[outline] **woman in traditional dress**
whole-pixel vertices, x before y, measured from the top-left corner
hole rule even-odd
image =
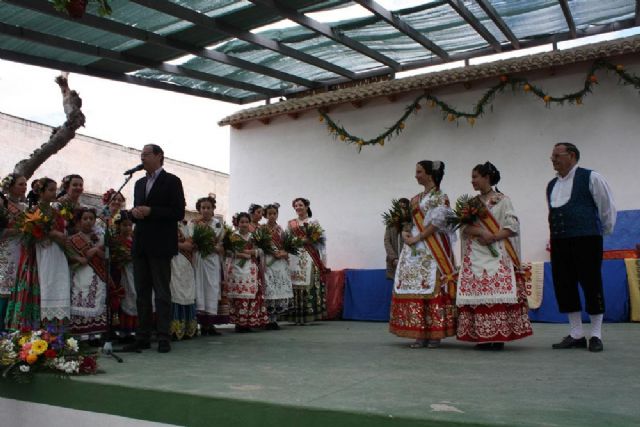
[[[172,307],[172,318],[169,333],[173,339],[181,340],[184,338],[191,338],[196,335],[198,323],[196,319],[196,291],[194,271],[192,264],[192,252],[193,246],[189,236],[189,227],[185,224],[179,221],[178,228],[178,254],[173,257],[171,261],[171,279],[170,284]]]
[[[261,251],[253,247],[249,230],[251,218],[249,214],[245,212],[234,215],[234,224],[239,230],[234,235],[236,239],[241,239],[246,242],[243,250],[233,254],[231,260],[228,264],[225,276],[227,294],[230,301],[230,322],[236,324],[236,332],[250,332],[251,328],[264,326],[269,323],[269,319],[264,300],[264,284],[259,273],[258,260],[261,255]]]
[[[78,231],[78,226],[74,220],[76,211],[82,207],[80,200],[84,190],[83,187],[84,180],[80,175],[74,174],[64,176],[61,186],[61,190],[57,197],[57,202],[54,206],[60,211],[70,211],[67,220],[67,235],[70,236],[74,234]]]
[[[260,205],[252,203],[249,208],[248,211],[251,217],[251,222],[249,226],[249,230],[252,234],[260,225],[260,221],[262,220],[264,211],[263,207]]]
[[[286,313],[289,309],[293,301],[293,293],[291,279],[291,274],[289,268],[289,258],[288,253],[283,250],[282,241],[284,231],[277,223],[279,208],[279,203],[274,203],[265,206],[264,209],[267,222],[264,226],[270,233],[275,249],[274,253],[266,255],[265,260],[265,299],[270,321],[266,328],[272,330],[276,330],[280,329],[277,320],[278,316]]]
[[[196,304],[198,321],[203,335],[220,335],[214,325],[228,323],[228,307],[223,305],[221,284],[223,259],[224,250],[222,244],[224,229],[222,222],[215,217],[216,199],[211,196],[197,199],[196,208],[201,217],[192,222],[189,235],[193,234],[194,227],[199,226],[209,227],[213,231],[215,242],[215,250],[210,254],[203,256],[196,246],[193,250],[193,267],[195,274]],[[224,308],[224,312],[219,309]]]
[[[9,298],[17,276],[17,270],[21,249],[21,242],[19,233],[14,228],[15,223],[18,218],[26,208],[24,201],[27,188],[27,181],[25,177],[19,174],[11,173],[2,180],[2,190],[6,197],[6,209],[7,221],[6,228],[0,231],[0,331],[4,330],[4,322]]]
[[[90,339],[95,338],[96,334],[107,332],[107,281],[111,281],[107,273],[104,259],[105,255],[102,238],[94,232],[94,228],[96,220],[96,213],[94,209],[88,208],[82,208],[77,211],[75,220],[78,225],[79,231],[68,239],[68,244],[72,255],[70,259],[74,264],[72,275],[71,300],[71,332],[75,334],[88,334]]]
[[[309,200],[299,197],[293,200],[292,205],[298,217],[288,221],[288,230],[305,242],[297,256],[289,255],[289,263],[294,299],[293,306],[286,318],[297,325],[304,325],[310,322],[325,319],[327,314],[326,303],[326,290],[325,277],[328,271],[326,267],[325,243],[312,243],[307,236],[307,224],[315,224],[319,227],[319,221],[311,219],[312,213]]]
[[[58,333],[63,331],[70,317],[70,280],[67,260],[61,247],[65,244],[65,222],[58,212],[51,204],[55,200],[57,187],[56,182],[48,178],[41,178],[36,186],[38,199],[37,207],[29,214],[33,220],[37,218],[47,218],[48,235],[36,236],[33,230],[34,243],[22,245],[16,280],[10,298],[6,317],[7,327],[12,329],[29,328],[36,329],[42,327],[49,328]]]
[[[413,197],[410,203],[413,225],[411,232],[403,232],[404,246],[401,252],[396,272],[391,305],[389,327],[391,333],[401,337],[414,338],[411,348],[434,348],[439,347],[441,339],[455,335],[456,327],[456,309],[453,299],[455,295],[455,267],[451,246],[456,236],[448,230],[447,219],[451,214],[448,197],[440,188],[445,166],[443,162],[423,160],[417,163],[415,173],[416,182],[424,187],[424,191]]]
[[[523,338],[533,334],[528,315],[528,308],[523,277],[520,271],[519,250],[519,222],[510,199],[492,187],[500,181],[500,173],[493,164],[487,162],[473,167],[471,183],[474,189],[480,193],[477,197],[487,208],[486,217],[479,219],[476,223],[464,227],[462,233],[462,264],[459,275],[457,292],[458,318],[457,338],[464,341],[477,342],[476,348],[482,350],[503,350],[505,342]]]
[[[116,227],[116,234],[112,237],[114,240],[111,251],[111,259],[112,265],[119,269],[120,286],[123,290],[124,295],[120,303],[119,322],[119,330],[122,342],[127,342],[131,341],[138,324],[137,317],[136,294],[133,272],[133,265],[131,253],[133,229],[133,219],[129,211],[125,210],[121,210],[113,219]]]

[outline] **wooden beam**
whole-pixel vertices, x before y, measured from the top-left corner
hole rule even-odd
[[[483,10],[495,24],[498,28],[507,38],[515,49],[520,49],[520,44],[518,39],[501,17],[497,11],[488,0],[476,0],[480,6]]]
[[[567,0],[559,0],[560,5],[569,29],[569,33],[571,36],[571,38],[576,38],[577,35],[576,28]]]
[[[496,52],[501,52],[502,48],[499,42],[487,29],[468,9],[461,0],[448,0],[448,4],[470,25],[474,28],[474,30],[483,37]]]

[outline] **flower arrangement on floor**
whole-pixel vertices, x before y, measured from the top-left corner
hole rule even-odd
[[[466,194],[459,197],[456,202],[455,207],[453,210],[454,215],[447,218],[447,223],[452,226],[454,230],[456,230],[465,225],[472,225],[482,219],[487,217],[488,213],[487,208],[478,196],[471,196]],[[492,244],[487,246],[494,257],[498,257],[499,254]]]
[[[217,244],[217,240],[213,229],[206,225],[198,223],[194,223],[193,232],[191,238],[193,243],[197,249],[200,253],[202,257],[206,257],[214,252]]]
[[[85,354],[80,350],[77,340],[73,338],[66,338],[61,334],[55,334],[49,331],[42,329],[38,330],[23,330],[0,334],[0,366],[2,370],[2,375],[5,379],[10,376],[14,379],[21,382],[29,381],[36,372],[46,372],[58,374],[63,376],[89,374],[95,374],[97,370],[96,356]]]

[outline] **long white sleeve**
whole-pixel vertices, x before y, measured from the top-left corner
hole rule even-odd
[[[590,191],[597,206],[598,212],[602,226],[604,236],[612,233],[614,229],[616,220],[617,212],[611,189],[608,184],[602,176],[593,170],[590,175]]]

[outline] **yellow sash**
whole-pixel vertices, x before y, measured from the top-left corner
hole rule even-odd
[[[488,207],[486,211],[487,215],[483,218],[480,218],[480,222],[494,235],[500,231],[501,227],[495,218],[491,213]],[[521,267],[521,263],[517,253],[509,238],[503,240],[504,242],[505,248],[513,263],[516,271],[519,271]]]
[[[436,236],[436,232],[423,240],[430,250],[440,270],[442,282],[447,285],[447,290],[452,299],[456,297],[456,286],[458,274],[452,260],[452,252],[450,243],[448,237],[443,233],[439,233],[442,243]],[[416,195],[411,201],[412,213],[414,222],[420,233],[424,232],[424,215],[420,209],[420,195]]]

